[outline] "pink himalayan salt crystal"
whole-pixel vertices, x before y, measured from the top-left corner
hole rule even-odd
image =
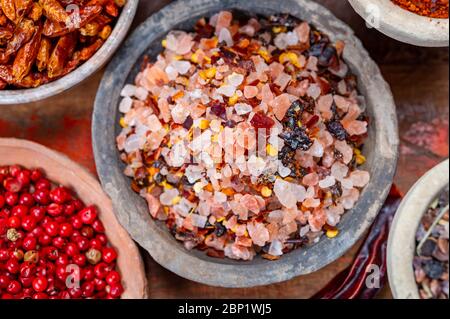
[[[365,186],[369,183],[370,179],[370,175],[368,172],[359,170],[355,170],[350,174],[350,178],[353,183],[354,186],[357,187],[361,187],[361,188]]]
[[[282,72],[277,78],[274,83],[275,84],[279,87],[281,91],[284,91],[290,82],[291,82],[292,78],[290,75],[284,72]]]
[[[311,83],[307,91],[308,96],[312,97],[313,99],[317,99],[321,94],[321,89],[319,85],[314,83],[312,85]]]
[[[321,231],[327,220],[327,215],[325,211],[326,210],[320,209],[316,210],[309,216],[308,221],[309,224],[312,232],[317,232]]]
[[[327,176],[327,177],[319,182],[319,187],[323,189],[325,189],[334,186],[336,184],[336,180],[335,177],[331,176]]]
[[[360,193],[359,192],[356,188],[349,189],[351,190],[344,189],[344,193],[342,197],[341,198],[341,202],[343,207],[348,210],[353,208],[355,204],[359,198]]]
[[[284,70],[284,66],[281,64],[277,62],[274,62],[269,66],[270,74],[273,80],[275,80],[282,74]]]
[[[334,98],[334,102],[335,102],[337,107],[343,111],[346,112],[348,111],[351,104],[351,102],[347,99],[344,97],[337,95],[335,95]]]
[[[347,114],[344,117],[341,122],[345,126],[354,121],[360,116],[361,112],[361,110],[359,106],[355,103],[351,103],[349,106]]]
[[[330,147],[325,150],[324,155],[322,158],[322,166],[327,167],[325,168],[329,168],[333,165],[334,161],[335,163],[334,150]]]
[[[335,143],[335,146],[336,150],[340,152],[343,156],[343,161],[345,164],[349,164],[353,157],[353,151],[352,147],[347,144],[346,141],[340,141],[338,139]]]
[[[300,43],[305,43],[309,42],[310,36],[310,27],[308,23],[306,22],[302,22],[299,26],[295,28],[295,32],[296,32]]]
[[[224,250],[225,256],[231,259],[240,260],[240,259],[245,260],[252,260],[255,254],[254,250],[249,248],[240,246],[235,244],[227,244]]]
[[[323,156],[324,152],[324,148],[322,144],[318,139],[314,140],[313,144],[310,148],[306,153],[314,157],[320,158]]]
[[[258,56],[252,56],[251,58],[255,66],[256,73],[259,75],[260,75],[265,72],[269,71],[269,67],[261,56],[257,55]]]
[[[243,195],[239,202],[246,208],[256,214],[258,214],[260,211],[260,207],[258,202],[255,197],[249,194]]]
[[[295,221],[298,215],[298,210],[296,209],[286,209],[283,211],[283,215],[282,224],[286,225],[291,223],[291,222]]]
[[[313,172],[303,177],[302,183],[306,186],[313,186],[317,185],[319,181],[319,177],[317,173],[315,172]]]
[[[360,121],[354,120],[356,121],[353,121],[344,126],[345,129],[350,136],[358,135],[362,135],[366,133],[367,133],[367,129],[368,123],[364,121]]]
[[[219,35],[221,30],[224,28],[228,28],[231,24],[233,17],[231,12],[227,11],[223,11],[219,13],[217,17],[216,28],[215,33],[216,31],[216,35]]]
[[[281,179],[277,179],[274,185],[274,192],[281,204],[287,208],[296,208],[297,202],[301,202],[304,200],[306,192],[305,188],[303,186],[287,182]]]
[[[334,139],[332,135],[327,131],[324,130],[324,131],[319,132],[319,140],[325,148],[329,147],[330,146],[334,143]]]
[[[227,46],[233,46],[234,42],[232,38],[232,36],[230,32],[227,28],[222,28],[220,31],[218,39],[219,43],[225,42]]]
[[[255,86],[245,86],[244,89],[244,94],[245,98],[250,99],[251,99],[257,96],[259,92],[258,88]]]
[[[308,198],[303,202],[303,206],[307,208],[316,208],[320,206],[320,199],[312,198]]]
[[[184,55],[190,52],[194,44],[194,42],[191,35],[185,32],[181,31],[174,31],[176,32],[171,32],[167,37],[167,49],[172,51],[180,55]]]
[[[329,95],[320,96],[317,102],[317,108],[319,112],[321,112],[323,119],[327,120],[331,120],[333,116],[331,109],[333,102],[333,97],[331,94],[327,94]]]
[[[224,250],[226,238],[224,237],[226,236],[218,237],[214,234],[210,234],[212,235],[206,237],[205,240],[206,247],[207,246],[213,248],[217,250],[222,251]]]
[[[274,99],[274,95],[271,90],[269,84],[265,84],[262,88],[261,92],[261,96],[262,102],[267,103],[265,104],[270,104]]]
[[[152,195],[148,193],[146,193],[145,196],[145,198],[148,204],[148,208],[150,213],[152,217],[156,218],[157,215],[160,208],[161,208],[161,204],[159,200]]]
[[[318,67],[317,66],[318,62],[318,58],[314,56],[310,56],[307,62],[306,68],[311,71],[318,71]]]
[[[347,175],[349,170],[348,166],[338,161],[333,164],[331,168],[331,175],[335,177],[337,180],[341,180],[344,179]]]
[[[300,150],[298,150],[296,154],[295,158],[303,168],[309,168],[314,167],[315,163],[313,156],[310,155]]]
[[[265,226],[261,223],[252,222],[247,224],[247,229],[250,237],[255,245],[262,247],[265,246],[266,243],[270,238],[269,232]]]
[[[269,249],[268,253],[273,256],[282,256],[283,254],[282,249],[283,251],[283,245],[281,241],[277,240],[273,240],[269,248]]]
[[[155,65],[154,66],[146,68],[143,72],[142,83],[145,89],[151,91],[153,86],[162,86],[168,83],[169,79],[166,73],[159,67]]]
[[[283,119],[291,104],[288,94],[284,93],[275,98],[272,103],[273,111],[277,119],[281,121]]]
[[[243,247],[252,247],[253,243],[252,239],[244,236],[239,236],[241,237],[236,237],[235,241],[235,245],[236,244]]]

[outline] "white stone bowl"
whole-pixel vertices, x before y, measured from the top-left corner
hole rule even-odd
[[[437,19],[421,16],[406,10],[396,5],[390,0],[348,0],[357,13],[365,19],[368,24],[374,27],[384,34],[399,41],[418,46],[429,47],[445,47],[449,46],[449,19]]]
[[[35,88],[11,90],[0,90],[0,107],[4,105],[21,104],[33,102],[54,96],[63,92],[75,86],[84,81],[106,64],[119,47],[127,34],[130,28],[138,7],[139,0],[127,0],[126,4],[123,8],[119,17],[110,36],[100,49],[87,61],[72,72],[61,78],[53,82]]]
[[[393,294],[396,299],[420,299],[419,293],[414,274],[413,263],[416,247],[415,235],[423,216],[432,203],[449,184],[449,161],[448,159],[431,170],[420,179],[416,183],[404,198],[396,214],[390,231],[387,250],[387,261],[389,281]]]

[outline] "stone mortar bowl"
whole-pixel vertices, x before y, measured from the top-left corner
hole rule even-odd
[[[86,170],[66,157],[45,147],[35,143],[23,140],[4,138],[0,138],[0,166],[18,164],[27,168],[39,168],[43,169],[46,175],[50,180],[67,187],[71,189],[87,204],[92,204],[97,206],[100,212],[99,216],[104,225],[111,245],[117,249],[118,253],[118,257],[117,261],[118,269],[122,276],[122,281],[124,288],[123,299],[139,299],[147,297],[147,285],[143,262],[137,247],[126,231],[119,223],[113,211],[113,207],[111,201],[103,191],[98,181]]]
[[[108,67],[100,86],[96,99],[93,117],[93,141],[96,164],[103,187],[113,200],[119,220],[137,242],[149,252],[154,259],[164,267],[185,278],[212,286],[233,287],[249,287],[285,281],[299,275],[314,272],[342,256],[361,236],[371,224],[388,194],[396,166],[398,151],[398,134],[394,101],[389,87],[383,79],[377,66],[371,59],[350,28],[336,18],[326,9],[313,1],[305,0],[285,0],[281,1],[263,0],[187,0],[174,2],[149,18],[131,36]],[[127,83],[133,83],[144,56],[148,55],[153,59],[162,50],[161,41],[171,29],[192,30],[196,20],[203,16],[209,16],[224,9],[234,9],[266,15],[277,13],[288,13],[307,21],[331,36],[332,40],[343,39],[347,44],[344,56],[350,67],[359,79],[359,89],[367,101],[367,111],[372,120],[368,141],[365,150],[368,160],[364,167],[370,171],[373,179],[363,192],[360,200],[354,209],[346,214],[339,226],[341,235],[332,240],[324,238],[317,244],[305,249],[300,249],[285,255],[278,261],[268,261],[259,257],[249,262],[214,259],[199,251],[188,251],[170,234],[165,225],[152,220],[145,201],[131,190],[131,181],[123,173],[124,166],[119,157],[115,140],[120,131],[118,106],[122,87]]]
[[[413,259],[415,255],[416,247],[416,243],[415,236],[423,216],[433,202],[449,184],[449,161],[448,159],[431,170],[420,179],[416,183],[406,195],[397,211],[390,231],[387,252],[387,261],[389,281],[393,294],[396,299],[420,299],[418,288],[415,278],[413,266]]]
[[[404,9],[400,6],[396,5],[390,0],[348,0],[351,5],[359,15],[365,19],[369,24],[384,34],[399,41],[418,46],[429,47],[445,47],[449,46],[449,19],[438,19],[421,16]]]
[[[72,72],[61,78],[53,82],[35,88],[11,90],[0,90],[0,105],[24,104],[37,101],[57,95],[79,84],[83,81],[88,78],[102,67],[108,62],[120,45],[126,36],[130,28],[138,6],[139,0],[128,0],[122,11],[114,27],[112,34],[98,51],[87,61]]]

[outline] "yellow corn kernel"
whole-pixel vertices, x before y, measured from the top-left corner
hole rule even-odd
[[[168,183],[167,182],[165,179],[164,181],[160,183],[160,186],[164,187],[164,189],[168,190],[173,189],[173,186]]]
[[[167,46],[167,39],[163,39],[165,40],[162,40],[162,45],[165,49]]]
[[[301,121],[299,120],[297,123],[298,127],[302,127],[303,125]]]
[[[165,214],[168,215],[169,215],[169,208],[165,206],[163,209]]]
[[[173,58],[173,59],[178,61],[183,59],[184,58],[180,55],[175,55]]]
[[[204,79],[210,79],[214,78],[217,72],[217,69],[214,67],[207,69],[200,72],[200,76]]]
[[[153,176],[160,171],[159,170],[159,169],[156,168],[152,166],[153,167],[148,168],[147,170],[150,175]]]
[[[272,190],[269,187],[265,186],[261,189],[261,192],[262,196],[268,198],[269,196],[270,198],[272,194]]]
[[[121,117],[119,123],[122,128],[126,128],[128,126],[125,122],[125,121],[124,117]]]
[[[224,221],[225,219],[225,217],[220,217],[222,218],[219,218],[215,221],[219,223],[220,223]]]
[[[205,130],[209,128],[209,121],[205,119],[201,119],[203,120],[200,120],[199,127],[200,129]]]
[[[287,28],[283,26],[277,26],[273,27],[272,31],[276,34],[283,33],[281,32],[286,32],[287,30]]]
[[[278,153],[277,149],[270,144],[268,144],[266,148],[267,154],[272,157],[274,157],[278,155]]]
[[[334,238],[339,234],[339,230],[337,229],[328,229],[326,232],[326,236],[329,238]]]
[[[268,51],[261,49],[258,52],[258,53],[266,62],[270,62],[271,58],[271,57]]]
[[[181,197],[179,196],[177,196],[173,198],[172,201],[172,205],[176,205],[181,201]]]
[[[356,158],[356,163],[359,165],[363,165],[366,161],[366,157],[362,155],[357,155]]]
[[[170,131],[170,128],[168,124],[166,124],[163,126],[167,133]]]
[[[239,98],[239,97],[236,93],[231,97],[230,96],[229,100],[228,104],[231,106],[235,105],[237,102]]]
[[[301,68],[302,66],[299,61],[298,55],[292,52],[288,52],[280,55],[279,60],[281,64],[284,64],[288,62],[292,63],[292,64],[298,68]]]
[[[219,136],[217,133],[215,136],[214,134],[211,138],[211,140],[213,143],[217,143],[219,140]]]
[[[204,58],[204,62],[205,60],[207,64],[210,64],[212,61],[210,57],[206,56]]]
[[[193,53],[191,56],[191,59],[190,59],[192,63],[198,64],[199,62],[198,58],[198,54],[197,53]]]
[[[172,99],[176,101],[177,100],[183,97],[185,94],[184,92],[180,90],[181,91],[178,91],[174,96],[173,94]]]
[[[354,148],[353,151],[355,155],[361,155],[361,150],[357,149],[358,148]]]

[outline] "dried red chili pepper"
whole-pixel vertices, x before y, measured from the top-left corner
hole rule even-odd
[[[364,242],[358,252],[352,265],[340,273],[333,279],[319,292],[310,299],[369,299],[374,298],[384,285],[386,281],[387,268],[386,264],[387,242],[390,227],[394,216],[402,200],[402,196],[394,184],[384,205],[372,226]],[[369,287],[365,284],[371,272],[371,265],[376,265],[379,270],[379,281],[380,285],[377,287]]]
[[[64,67],[72,55],[74,51],[77,41],[77,36],[73,33],[64,36],[60,38],[50,57],[48,64],[48,74],[49,78],[53,78],[58,77],[63,73]]]
[[[42,31],[41,27],[34,35],[32,39],[21,48],[18,52],[13,63],[12,70],[14,78],[19,81],[23,79],[30,71],[36,59],[39,50],[41,39]]]
[[[442,18],[449,19],[449,0],[390,0],[395,4],[407,10],[420,15],[429,17],[434,18]]]

